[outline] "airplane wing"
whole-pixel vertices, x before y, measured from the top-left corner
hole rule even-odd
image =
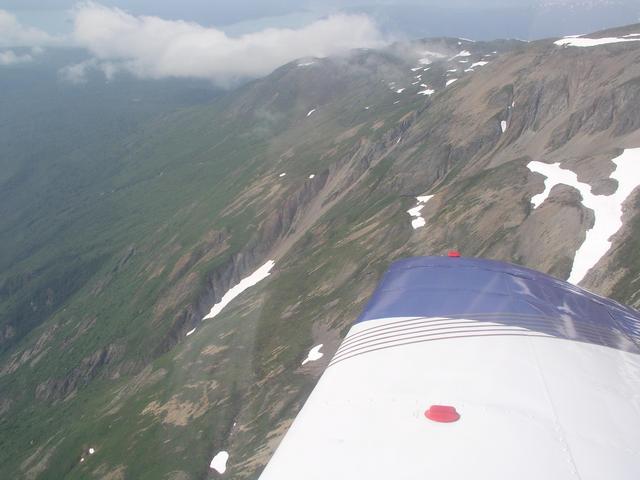
[[[422,257],[398,261],[390,267],[359,319],[354,324],[261,476],[260,480],[415,479],[639,479],[640,471],[640,314],[636,311],[536,271],[500,262],[470,258]]]

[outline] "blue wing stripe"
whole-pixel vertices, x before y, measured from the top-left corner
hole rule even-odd
[[[391,266],[357,322],[386,318],[408,317],[462,319],[496,323],[509,327],[523,328],[555,337],[601,345],[640,354],[640,313],[611,300],[600,297],[580,288],[536,271],[497,261],[465,258],[417,257],[398,261]],[[402,325],[376,327],[383,332],[411,325],[411,319],[405,319]],[[367,331],[347,340],[343,349],[363,335],[370,336],[376,331]]]

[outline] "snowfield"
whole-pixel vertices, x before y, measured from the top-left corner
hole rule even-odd
[[[572,268],[568,281],[574,284],[578,284],[609,250],[612,244],[610,239],[622,226],[623,204],[636,187],[640,186],[640,148],[624,149],[622,154],[612,160],[617,167],[610,177],[618,182],[618,189],[612,195],[593,195],[591,185],[579,181],[576,174],[570,170],[561,168],[559,163],[549,164],[536,161],[531,162],[526,166],[533,172],[539,173],[545,176],[545,188],[543,192],[532,197],[531,202],[534,208],[538,208],[548,197],[552,188],[559,184],[565,184],[578,190],[582,197],[582,204],[593,211],[595,218],[593,227],[587,231],[584,242],[576,251]]]
[[[628,42],[640,41],[640,38],[630,38],[631,35],[635,36],[636,34],[631,34],[624,37],[609,37],[593,39],[581,37],[573,37],[565,38],[555,41],[554,44],[560,46],[587,47],[591,47],[609,44]]]
[[[247,289],[255,285],[262,280],[270,275],[270,271],[274,267],[275,263],[273,260],[269,260],[252,274],[241,280],[238,284],[231,288],[225,293],[220,302],[214,305],[211,310],[203,319],[204,320],[213,318],[221,312],[230,302]]]

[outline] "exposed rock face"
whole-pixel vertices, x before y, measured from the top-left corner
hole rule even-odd
[[[112,345],[97,351],[92,355],[83,359],[78,366],[69,371],[63,378],[48,380],[38,385],[35,390],[35,395],[38,400],[45,401],[50,401],[63,400],[75,393],[77,389],[87,384],[99,374],[102,369],[120,358],[123,352],[122,347]]]

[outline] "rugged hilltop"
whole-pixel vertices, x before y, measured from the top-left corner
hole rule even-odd
[[[438,39],[394,45],[381,51],[361,50],[339,58],[301,59],[215,100],[154,118],[99,159],[86,158],[86,171],[42,188],[57,190],[45,217],[38,206],[47,203],[24,171],[2,177],[2,191],[30,185],[34,192],[0,219],[3,273],[0,277],[0,471],[8,478],[84,478],[189,479],[221,477],[208,463],[219,450],[230,452],[225,478],[256,478],[389,263],[408,255],[439,255],[454,247],[466,255],[505,260],[568,279],[576,259],[593,265],[579,281],[583,287],[634,306],[640,305],[639,189],[634,189],[633,162],[640,142],[640,46],[640,24],[587,36],[625,41],[554,40],[477,42],[461,39]],[[593,224],[615,216],[615,210],[591,206],[614,199],[622,206],[622,226],[615,231],[610,248],[579,252]],[[270,260],[269,272],[212,318],[202,320],[227,292]],[[322,358],[302,363],[311,349],[321,343]],[[541,175],[536,162],[559,165]],[[576,179],[556,181],[570,170]]]

